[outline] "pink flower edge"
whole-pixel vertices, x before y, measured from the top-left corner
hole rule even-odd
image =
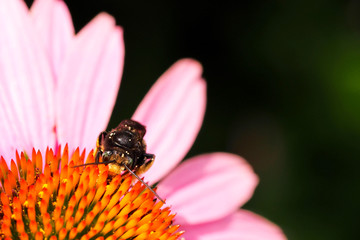
[[[279,227],[265,218],[246,210],[240,210],[235,213],[228,216],[222,219],[204,224],[183,226],[185,232],[184,237],[188,240],[261,240],[286,240],[287,238]]]
[[[206,104],[206,84],[202,76],[202,67],[200,63],[192,59],[182,59],[173,64],[156,82],[144,98],[137,109],[132,118],[140,122],[147,127],[147,132],[145,137],[148,147],[147,152],[156,154],[155,162],[151,169],[145,173],[145,177],[149,182],[154,183],[159,180],[172,170],[184,157],[193,144],[202,124],[205,112]]]
[[[30,11],[23,1],[3,0],[0,3],[0,27],[2,34],[0,41],[0,59],[7,59],[0,66],[0,112],[3,117],[0,121],[0,131],[4,137],[0,141],[0,153],[8,161],[15,156],[15,150],[31,152],[33,147],[44,151],[48,146],[55,149],[58,144],[64,145],[68,143],[71,150],[77,147],[91,149],[95,147],[97,135],[106,128],[116,99],[121,79],[124,56],[124,46],[122,29],[116,25],[113,17],[102,12],[74,36],[71,17],[64,1],[46,0],[36,0]]]
[[[54,146],[55,136],[52,131],[54,126],[54,102],[51,96],[54,88],[52,75],[50,69],[50,65],[44,50],[43,50],[33,25],[26,6],[23,1],[0,1],[0,2],[0,29],[1,33],[0,44],[0,57],[1,61],[0,70],[0,114],[3,116],[0,121],[0,131],[2,135],[0,142],[0,150],[2,155],[7,158],[14,157],[15,149],[22,150],[31,151],[33,147],[40,149],[45,149],[46,145]]]
[[[158,190],[160,195],[167,199],[167,203],[171,205],[173,210],[178,213],[177,217],[179,224],[196,224],[219,219],[235,211],[251,198],[258,182],[258,178],[249,164],[242,158],[236,155],[228,153],[220,153],[203,154],[189,159],[180,165],[159,183]]]
[[[124,49],[123,32],[121,28],[115,25],[115,19],[106,13],[100,13],[79,32],[71,43],[64,59],[63,66],[59,74],[59,82],[57,88],[57,108],[58,140],[61,145],[68,143],[71,150],[76,147],[91,149],[95,147],[96,139],[101,131],[105,130],[111,115],[116,99],[121,80],[124,57]]]

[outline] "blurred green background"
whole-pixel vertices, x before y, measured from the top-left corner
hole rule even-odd
[[[144,95],[159,76],[173,63],[180,58],[189,57],[199,60],[204,65],[204,75],[208,84],[208,106],[202,130],[188,156],[215,151],[224,151],[236,153],[246,158],[260,177],[260,183],[252,199],[244,207],[264,216],[281,226],[289,239],[355,239],[359,234],[359,185],[360,99],[360,1],[303,0],[283,1],[130,1],[108,0],[104,1],[67,1],[77,31],[101,11],[109,12],[124,29],[126,52],[124,74],[118,99],[109,128],[115,127],[120,120],[131,116]]]

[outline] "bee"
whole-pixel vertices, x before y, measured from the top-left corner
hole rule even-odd
[[[109,171],[113,174],[124,174],[129,173],[136,177],[141,182],[151,191],[153,192],[158,199],[164,202],[154,190],[139,177],[139,175],[147,171],[151,167],[155,159],[155,154],[146,153],[146,144],[144,139],[143,139],[146,132],[145,126],[134,120],[127,119],[120,122],[120,124],[115,128],[108,132],[104,131],[99,134],[94,155],[95,157],[95,162],[74,166],[77,167],[92,165],[105,164],[109,166]],[[100,157],[102,160],[100,163]]]

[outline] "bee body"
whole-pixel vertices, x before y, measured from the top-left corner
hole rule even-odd
[[[145,126],[136,121],[127,119],[122,121],[117,127],[108,132],[101,132],[97,140],[95,155],[95,163],[81,164],[83,165],[73,166],[76,167],[91,165],[104,164],[108,165],[110,173],[114,175],[120,174],[122,175],[131,174],[134,176],[153,192],[158,199],[164,202],[153,189],[144,182],[138,175],[139,175],[147,171],[152,165],[155,159],[155,155],[153,154],[146,153],[146,144],[143,138],[146,132]]]
[[[155,155],[153,154],[146,153],[146,144],[143,138],[146,132],[145,127],[139,123],[133,120],[123,120],[116,128],[108,132],[103,132],[99,135],[95,155],[95,162],[99,162],[100,155],[104,164],[108,164],[111,171],[115,174],[119,174],[123,171],[126,171],[126,166],[138,175],[143,173],[149,169],[155,160]]]

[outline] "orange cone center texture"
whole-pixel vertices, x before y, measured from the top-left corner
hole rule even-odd
[[[154,198],[154,194],[139,181],[134,183],[131,176],[124,177],[117,175],[109,174],[108,165],[91,165],[84,167],[72,167],[84,163],[85,157],[85,150],[81,155],[78,148],[69,158],[67,145],[61,155],[60,148],[55,155],[51,149],[46,151],[44,160],[41,153],[33,150],[31,158],[22,153],[16,155],[16,163],[12,160],[9,167],[1,156],[0,165],[0,239],[129,239],[133,240],[148,239],[172,240],[179,239],[183,232],[178,230],[180,225],[173,225],[174,214],[171,214],[168,207],[163,208],[163,203]],[[86,163],[94,162],[93,154],[91,153],[87,156]]]

